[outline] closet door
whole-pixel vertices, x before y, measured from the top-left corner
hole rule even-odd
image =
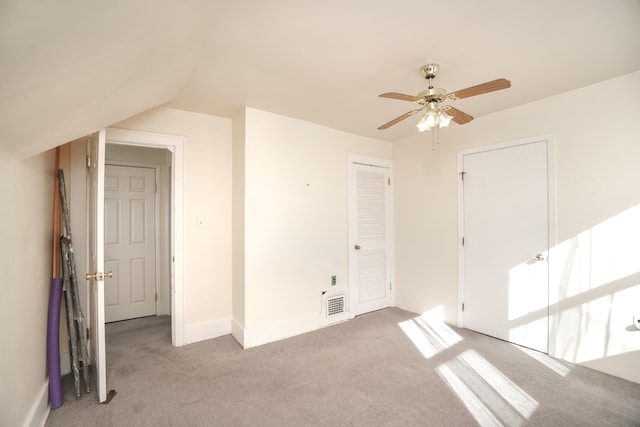
[[[351,184],[352,188],[350,192],[351,196],[350,255],[350,285],[352,292],[354,316],[360,314],[391,306],[391,256],[390,185],[390,168],[361,164],[351,164],[351,171],[352,177]]]
[[[547,160],[547,141],[538,141],[463,155],[464,274],[463,319],[464,327],[540,351],[548,352],[548,324],[549,288],[547,255],[549,247],[549,208]]]

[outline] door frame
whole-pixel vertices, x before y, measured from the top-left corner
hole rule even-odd
[[[348,254],[348,272],[349,282],[348,286],[349,306],[349,313],[348,318],[351,319],[355,317],[356,295],[356,288],[355,284],[356,280],[354,272],[356,271],[354,267],[356,260],[353,249],[357,239],[355,223],[356,201],[356,178],[353,166],[355,164],[384,168],[388,169],[390,182],[389,189],[389,216],[387,220],[389,235],[388,243],[389,269],[389,277],[391,284],[389,306],[395,306],[395,254],[394,215],[394,192],[393,161],[388,159],[380,158],[353,153],[347,153],[347,202],[348,222],[347,226],[348,232],[347,252]]]
[[[154,183],[156,190],[154,194],[154,205],[155,209],[154,220],[155,224],[154,229],[154,246],[155,268],[155,281],[154,286],[156,294],[155,306],[156,316],[158,312],[158,301],[157,296],[160,290],[159,288],[160,268],[160,251],[159,247],[160,235],[159,231],[160,217],[160,209],[158,193],[160,189],[159,181],[160,173],[160,166],[156,164],[124,161],[116,160],[107,160],[105,157],[105,175],[106,173],[106,166],[117,166],[141,168],[152,169],[154,170]]]
[[[114,128],[106,128],[106,143],[154,148],[168,149],[172,154],[171,171],[171,186],[170,253],[173,261],[171,271],[171,306],[172,346],[185,346],[185,315],[184,304],[185,300],[184,261],[184,239],[185,235],[184,224],[184,166],[185,156],[184,137],[162,134],[122,129]]]
[[[556,175],[555,150],[555,136],[550,133],[536,136],[478,147],[459,151],[457,156],[458,192],[458,298],[457,311],[458,327],[464,327],[462,303],[464,299],[464,247],[462,241],[464,234],[464,189],[462,176],[464,156],[524,145],[539,142],[546,142],[547,152],[547,181],[548,231],[549,253],[557,243]],[[552,356],[556,355],[557,307],[555,303],[557,292],[556,286],[552,283],[548,274],[549,292],[549,328],[548,335],[549,339],[548,354]],[[552,272],[552,257],[547,254],[548,272]]]

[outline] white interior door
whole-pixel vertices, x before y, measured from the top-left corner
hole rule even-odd
[[[105,268],[115,274],[105,291],[105,320],[109,322],[148,316],[156,314],[156,203],[155,199],[156,187],[156,172],[154,168],[126,166],[106,165],[105,174],[105,247]]]
[[[106,360],[104,314],[104,220],[104,171],[105,131],[101,130],[96,134],[92,135],[87,142],[87,162],[88,166],[87,183],[88,194],[87,198],[88,210],[88,272],[96,277],[89,282],[89,298],[91,318],[90,333],[91,362],[93,366],[94,380],[99,402],[104,402],[107,396],[106,389]]]
[[[463,298],[463,321],[464,327],[540,351],[548,352],[548,320],[549,292],[547,255],[549,246],[549,208],[547,160],[547,140],[528,143],[464,155],[463,160],[464,269]]]
[[[392,238],[391,234],[390,199],[390,168],[382,167],[367,164],[351,163],[350,218],[350,257],[349,262],[351,295],[353,316],[391,306],[391,249]]]

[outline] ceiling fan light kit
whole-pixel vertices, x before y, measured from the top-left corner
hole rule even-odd
[[[426,64],[420,70],[422,74],[429,82],[428,88],[415,96],[394,92],[382,93],[380,97],[407,101],[419,104],[420,108],[408,112],[377,128],[381,130],[386,129],[424,110],[426,110],[417,125],[419,132],[432,131],[432,151],[439,143],[439,129],[448,126],[452,120],[461,125],[472,121],[473,117],[449,105],[442,104],[457,100],[508,88],[512,85],[508,80],[502,78],[454,92],[448,93],[444,88],[434,88],[432,82],[439,70],[439,64]]]

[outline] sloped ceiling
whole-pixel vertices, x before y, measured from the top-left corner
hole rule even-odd
[[[377,97],[379,93],[391,91],[416,94],[427,86],[418,69],[428,62],[438,62],[442,68],[435,84],[452,91],[501,77],[511,80],[511,89],[457,101],[454,106],[476,117],[640,70],[640,2],[636,0],[542,0],[534,2],[499,0],[308,1],[304,0],[194,0],[170,1],[134,0],[37,2],[22,0],[3,0],[0,5],[0,148],[21,156],[37,153],[159,105],[230,118],[245,106],[294,117],[360,135],[392,141],[416,134],[417,116],[381,132],[376,127],[411,109],[414,104]],[[594,94],[594,109],[616,100],[611,94]]]

